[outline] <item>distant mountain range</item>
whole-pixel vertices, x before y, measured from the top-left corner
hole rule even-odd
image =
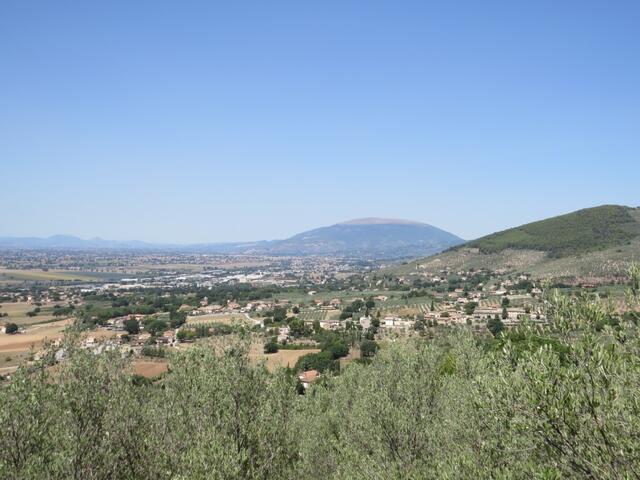
[[[459,245],[431,257],[415,261],[398,268],[396,272],[438,271],[444,268],[455,269],[484,268],[520,271],[548,277],[578,277],[582,278],[616,276],[622,274],[631,261],[640,261],[640,208],[612,205],[604,205],[599,207],[589,208],[531,223],[492,234]]]
[[[385,259],[406,258],[430,255],[462,243],[462,239],[448,232],[427,224],[405,220],[374,218],[362,218],[304,232],[284,240],[179,245],[171,244],[158,244],[135,241],[113,241],[97,238],[85,240],[74,236],[58,235],[46,238],[26,237],[0,237],[0,248],[9,249],[53,249],[86,250],[100,249],[166,251],[243,254],[282,255],[300,256],[311,255],[353,256],[365,258]]]
[[[54,235],[46,238],[32,237],[0,237],[0,248],[9,249],[134,249],[155,248],[156,245],[139,241],[118,241],[106,240],[98,238],[84,239],[69,235]]]

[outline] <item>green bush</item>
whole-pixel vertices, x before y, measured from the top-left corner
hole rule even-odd
[[[7,323],[5,326],[5,333],[8,334],[14,334],[18,332],[19,328],[17,324],[13,323]]]
[[[322,351],[318,353],[311,353],[301,356],[296,363],[295,368],[297,371],[316,370],[320,372],[333,371],[339,371],[339,365],[330,352],[326,351]]]
[[[278,345],[277,340],[274,336],[273,338],[269,339],[269,341],[265,343],[264,348],[264,353],[267,354],[277,353],[278,351],[279,346]]]
[[[166,349],[160,346],[154,346],[148,345],[143,347],[141,352],[143,356],[153,357],[164,358],[167,354]]]

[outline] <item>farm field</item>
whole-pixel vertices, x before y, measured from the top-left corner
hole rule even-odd
[[[247,323],[247,318],[242,314],[206,314],[208,315],[188,316],[186,320],[186,325],[191,325],[206,324],[217,323],[229,324]]]
[[[38,270],[18,270],[0,269],[0,283],[10,284],[8,283],[35,282],[70,281],[90,282],[95,281],[105,281],[108,279],[119,279],[122,275],[105,272],[91,272],[75,271],[53,270],[46,271]]]
[[[426,313],[430,311],[429,308],[432,300],[427,300],[417,301],[413,299],[405,300],[398,299],[398,300],[391,299],[384,302],[378,302],[375,307],[380,310],[384,314],[398,313],[404,310],[420,313]]]
[[[490,297],[492,298],[484,299],[480,300],[478,307],[483,308],[499,308],[501,305],[501,301],[502,299],[498,297]]]
[[[67,319],[44,324],[28,326],[24,332],[12,335],[0,334],[0,353],[6,352],[29,351],[32,347],[36,350],[41,347],[45,340],[54,340],[63,336],[63,331],[72,321]]]
[[[124,272],[129,273],[141,273],[155,271],[180,271],[196,273],[196,272],[200,272],[204,269],[205,265],[201,264],[180,263],[168,264],[146,264],[142,263],[142,264],[130,266],[123,269]]]
[[[0,334],[0,374],[2,374],[4,369],[9,369],[3,373],[11,372],[20,364],[27,360],[31,352],[35,353],[40,350],[45,342],[63,338],[65,329],[73,322],[72,318],[71,319],[57,320],[49,323],[26,326],[24,332],[12,335]],[[111,338],[115,336],[116,332],[103,329],[96,329],[85,332],[84,336],[99,339]]]
[[[2,317],[0,321],[4,323],[11,322],[21,326],[31,325],[51,322],[52,321],[63,319],[65,317],[57,317],[53,316],[53,304],[40,307],[41,311],[35,316],[31,317],[27,315],[27,312],[33,311],[37,306],[26,302],[8,302],[6,303],[0,303],[0,313],[7,313],[9,317]]]
[[[307,321],[322,321],[326,319],[329,312],[325,310],[303,310],[297,315],[300,320]]]
[[[31,352],[27,350],[22,351],[15,351],[4,352],[0,353],[0,375],[5,375],[12,372],[16,370],[19,365],[24,363],[28,361],[31,354]]]
[[[313,302],[317,300],[322,301],[329,301],[332,299],[337,298],[341,300],[344,306],[357,298],[366,298],[370,296],[384,295],[390,297],[393,295],[400,297],[399,296],[406,292],[401,291],[381,290],[367,290],[363,291],[347,291],[319,292],[313,295],[309,295],[303,292],[295,293],[283,293],[274,295],[274,299],[281,300],[288,300],[295,304],[298,303],[306,303]]]
[[[309,353],[317,353],[321,351],[318,349],[289,350],[280,350],[276,353],[272,354],[265,354],[263,349],[264,347],[262,343],[252,343],[249,357],[253,363],[257,364],[262,361],[266,360],[265,364],[267,369],[272,372],[279,367],[294,367],[299,358]]]
[[[168,371],[168,362],[160,360],[145,360],[141,359],[133,362],[133,373],[148,378],[154,378],[159,376]]]

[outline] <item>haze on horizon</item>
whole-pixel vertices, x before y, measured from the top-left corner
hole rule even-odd
[[[427,223],[468,239],[546,217],[601,204],[637,205],[640,174],[640,36],[637,32],[640,4],[633,2],[464,2],[453,5],[428,5],[424,2],[383,2],[261,3],[257,2],[160,4],[156,2],[55,2],[7,1],[0,4],[0,50],[4,73],[0,77],[0,208],[0,236],[47,236],[58,234],[165,243],[201,243],[285,238],[305,230],[363,217],[400,218]]]

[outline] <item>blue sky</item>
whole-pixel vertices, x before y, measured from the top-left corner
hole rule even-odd
[[[0,235],[48,235],[59,233],[114,239],[191,242],[282,238],[306,229],[363,216],[396,217],[424,221],[469,238],[556,214],[605,203],[640,205],[640,1],[511,1],[427,2],[423,1],[219,2],[110,1],[106,2],[3,0],[0,9]]]

